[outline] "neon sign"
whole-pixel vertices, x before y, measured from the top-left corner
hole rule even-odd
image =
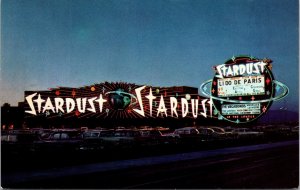
[[[264,62],[250,62],[248,63],[236,64],[232,65],[224,64],[216,66],[217,73],[215,77],[219,78],[230,77],[247,75],[258,74],[263,74],[265,69],[265,66],[268,64]],[[234,59],[236,59],[235,57]]]
[[[25,94],[26,106],[25,113],[34,116],[61,117],[80,117],[113,118],[154,118],[158,117],[162,118],[166,117],[179,118],[183,118],[212,117],[212,110],[213,108],[211,100],[198,96],[198,90],[194,88],[182,87],[160,88],[145,86],[140,86],[132,84],[122,83],[102,83],[89,87],[77,89],[65,88],[52,89],[51,91],[31,92],[26,92]]]
[[[263,114],[267,112],[273,101],[283,99],[288,93],[288,88],[283,84],[275,80],[271,70],[272,69],[271,60],[267,59],[260,60],[254,57],[242,56],[234,57],[225,62],[225,64],[219,65],[214,67],[216,72],[214,78],[202,84],[200,88],[201,92],[206,96],[212,98],[213,103],[218,115],[218,119],[223,119],[237,123],[244,123],[252,121],[258,118]],[[210,92],[207,92],[207,86],[210,82],[211,85]],[[275,96],[276,93],[281,93],[277,96]]]
[[[243,96],[256,95],[264,95],[265,93],[265,79],[264,75],[260,75],[256,76],[251,76],[239,77],[227,78],[217,79],[217,83],[218,95],[220,97]]]
[[[272,69],[271,60],[267,59],[261,60],[256,58],[245,56],[239,56],[231,59],[220,65],[214,67],[215,71],[215,75],[213,79],[205,82],[200,86],[200,90],[206,97],[199,96],[197,88],[183,86],[179,87],[156,87],[119,82],[113,83],[106,82],[78,88],[62,87],[51,89],[48,91],[25,91],[25,109],[26,117],[67,118],[133,118],[188,118],[197,119],[198,117],[223,119],[229,121],[237,123],[245,123],[255,120],[268,111],[273,101],[283,99],[288,93],[288,88],[283,84],[275,80],[271,70]]]

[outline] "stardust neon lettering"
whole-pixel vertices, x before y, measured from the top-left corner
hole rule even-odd
[[[268,64],[264,62],[257,62],[255,63],[250,63],[234,65],[228,65],[224,64],[216,66],[216,68],[217,74],[215,75],[217,78],[232,77],[240,75],[245,75],[245,74],[249,75],[256,74],[261,74],[264,72],[265,66]]]
[[[207,118],[207,111],[210,110],[210,114],[212,117],[212,108],[211,101],[208,102],[210,105],[206,109],[208,99],[203,99],[200,103],[198,99],[193,99],[181,98],[179,101],[176,97],[172,97],[167,98],[162,95],[158,97],[154,96],[150,87],[149,89],[149,93],[143,97],[142,92],[147,86],[143,86],[135,89],[136,99],[138,104],[131,107],[132,111],[144,117],[153,117],[153,103],[154,99],[159,99],[159,103],[155,110],[156,114],[155,117],[182,117],[180,118],[191,117],[196,118],[200,115]],[[98,95],[100,96],[90,97],[76,98],[76,99],[68,97],[66,98],[56,97],[52,99],[49,97],[42,97],[41,94],[34,93],[25,97],[30,110],[25,110],[25,112],[29,114],[36,115],[40,113],[50,112],[55,113],[64,113],[68,114],[76,110],[81,113],[92,112],[92,113],[103,112],[104,104],[108,102],[102,93]],[[145,106],[147,106],[147,116],[145,110]],[[147,105],[144,105],[146,100],[148,101]],[[98,110],[96,108],[98,103]],[[199,114],[198,113],[202,110],[203,111]],[[181,115],[177,114],[181,112]]]

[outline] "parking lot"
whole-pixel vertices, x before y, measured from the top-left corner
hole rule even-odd
[[[1,137],[2,153],[2,172],[8,172],[26,170],[31,170],[43,168],[48,168],[99,162],[136,158],[159,155],[164,155],[202,150],[207,150],[230,147],[266,143],[298,139],[298,126],[262,126],[250,129],[250,128],[215,127],[216,126],[186,127],[175,129],[171,129],[163,127],[134,127],[130,128],[120,127],[112,129],[103,128],[87,129],[89,128],[73,129],[45,129],[39,128],[31,129],[2,131]]]
[[[7,175],[2,175],[2,187],[17,188],[94,188],[165,188],[236,188],[297,188],[299,184],[299,144],[298,140],[278,142],[218,149],[197,151],[182,153],[170,154],[163,156],[149,156],[144,158],[140,158],[111,161],[107,161],[91,164],[85,164],[59,167],[57,165],[51,169],[36,169],[4,173]],[[49,161],[43,163],[47,165]]]

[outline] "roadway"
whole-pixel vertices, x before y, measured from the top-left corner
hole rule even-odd
[[[90,164],[67,167],[62,167],[40,171],[20,172],[10,173],[2,176],[2,187],[7,188],[114,188],[135,188],[139,189],[154,188],[170,188],[174,189],[183,188],[267,188],[298,188],[299,184],[299,140],[265,144],[227,148],[214,150],[210,150],[151,157]]]

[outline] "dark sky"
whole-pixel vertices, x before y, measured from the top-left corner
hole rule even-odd
[[[184,85],[198,87],[205,81],[213,78],[214,74],[212,66],[222,64],[234,55],[247,54],[261,59],[266,57],[273,60],[273,71],[275,79],[286,84],[290,90],[290,94],[285,99],[275,103],[273,108],[285,107],[289,110],[297,111],[299,106],[298,29],[298,0],[142,0],[1,0],[1,103],[7,102],[13,105],[24,100],[24,90],[44,90],[58,86],[77,87],[108,81],[120,81],[157,86],[165,86]]]

